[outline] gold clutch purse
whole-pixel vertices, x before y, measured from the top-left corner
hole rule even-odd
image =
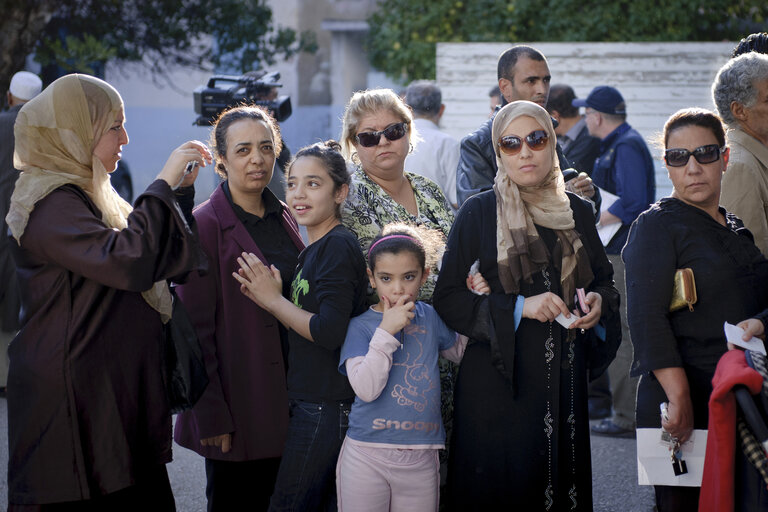
[[[672,297],[669,309],[671,313],[687,306],[690,311],[694,310],[693,306],[697,301],[696,289],[693,271],[689,268],[677,269],[674,276],[674,281]]]

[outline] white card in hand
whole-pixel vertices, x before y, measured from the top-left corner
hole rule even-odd
[[[742,338],[744,330],[737,326],[724,321],[724,330],[726,338],[728,342],[743,348],[766,355],[766,351],[763,342],[759,338],[753,337],[749,341],[744,341]]]
[[[568,318],[565,317],[564,314],[560,313],[555,319],[556,321],[566,328],[569,328],[572,323],[576,321],[579,317],[573,314]]]

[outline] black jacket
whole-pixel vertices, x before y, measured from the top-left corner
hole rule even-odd
[[[594,165],[596,160],[600,154],[600,139],[590,135],[588,129],[585,125],[573,141],[569,143],[563,152],[569,161],[571,166],[581,172],[585,172],[591,176]]]

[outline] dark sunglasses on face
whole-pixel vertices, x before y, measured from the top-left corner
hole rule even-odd
[[[665,152],[665,160],[668,166],[675,167],[681,167],[687,165],[691,155],[693,155],[697,162],[701,164],[707,164],[719,160],[721,153],[725,152],[725,147],[720,147],[716,144],[709,144],[697,148],[692,151],[681,148],[667,149]]]
[[[384,135],[388,141],[395,141],[401,139],[406,133],[406,122],[401,122],[389,126],[383,130],[376,132],[364,132],[356,134],[356,139],[359,144],[364,147],[372,147],[378,145],[380,141],[380,137]]]
[[[535,151],[540,151],[547,147],[548,139],[548,133],[544,130],[535,130],[530,133],[522,140],[520,137],[512,135],[500,137],[498,144],[500,151],[507,155],[512,156],[518,154],[522,148],[523,140],[525,141],[529,148]]]

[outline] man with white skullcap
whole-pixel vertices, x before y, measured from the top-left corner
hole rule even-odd
[[[23,104],[35,97],[42,89],[42,81],[36,74],[25,71],[20,71],[13,75],[7,95],[8,110],[0,113],[0,284],[0,394],[4,394],[7,381],[8,362],[7,348],[19,327],[18,321],[20,300],[16,283],[16,269],[9,250],[11,238],[6,235],[8,229],[5,219],[9,209],[11,195],[19,172],[13,167],[14,139],[14,124],[18,113]]]

